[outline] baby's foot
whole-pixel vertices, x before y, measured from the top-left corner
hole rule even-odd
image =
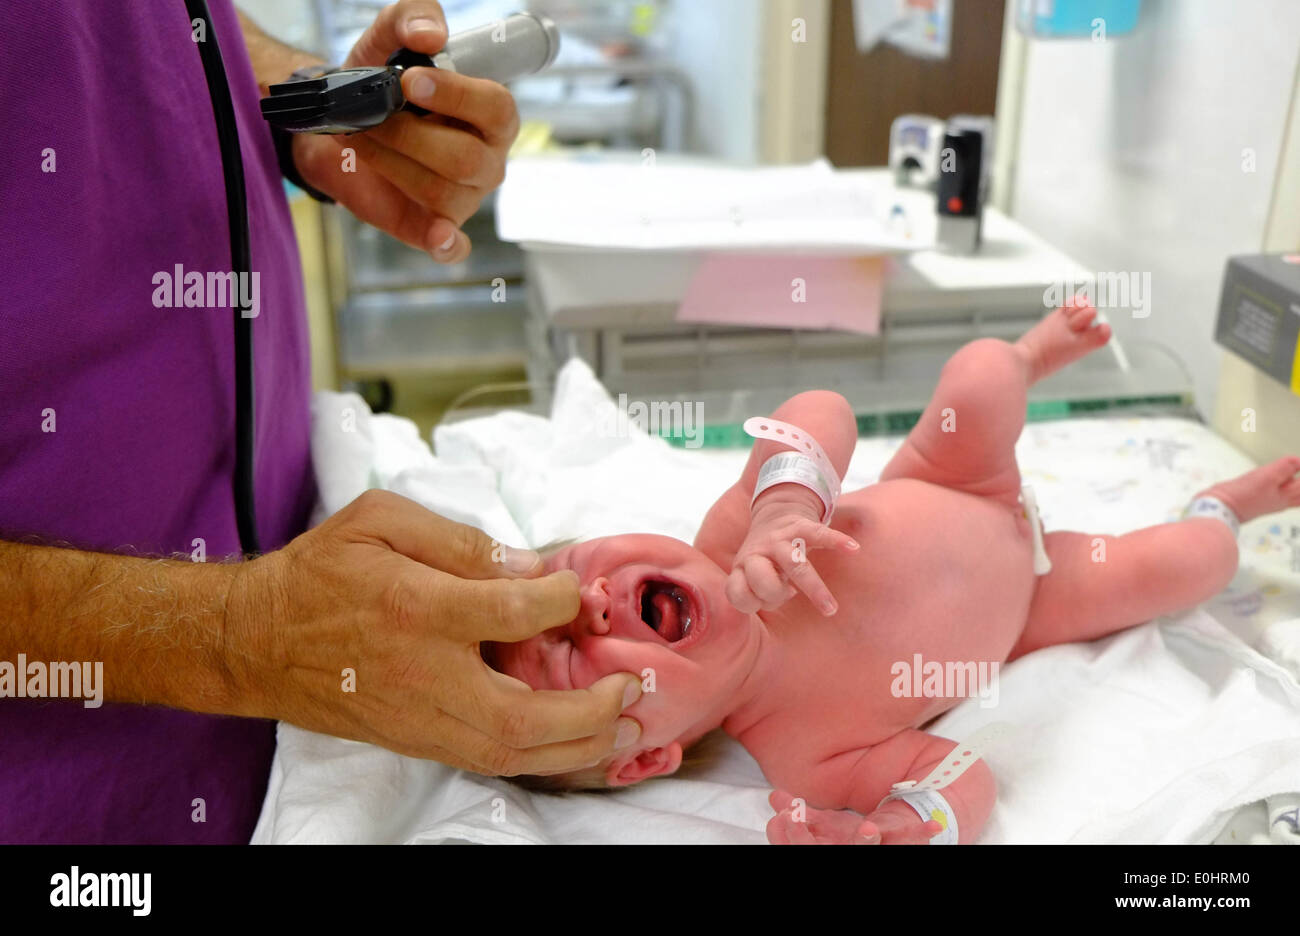
[[[1106,344],[1112,335],[1109,323],[1094,324],[1098,311],[1085,301],[1076,297],[1067,301],[1065,305],[1046,316],[1013,345],[1026,361],[1030,371],[1030,383],[1036,382]]]
[[[1243,523],[1264,515],[1300,505],[1300,478],[1295,477],[1300,470],[1300,456],[1287,456],[1246,473],[1237,478],[1216,484],[1199,495],[1217,498],[1229,507]]]

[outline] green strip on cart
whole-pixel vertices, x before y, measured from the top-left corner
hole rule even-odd
[[[1082,416],[1092,416],[1146,407],[1155,407],[1186,411],[1191,402],[1183,394],[1164,395],[1073,401],[1030,401],[1027,406],[1026,422],[1038,422]],[[922,410],[909,410],[857,416],[857,428],[859,437],[871,437],[906,434],[919,420]],[[740,423],[704,425],[697,435],[699,442],[691,447],[720,448],[747,448],[754,441],[744,432]],[[679,427],[668,427],[658,431],[660,436],[676,447],[686,448],[688,439],[682,434]]]

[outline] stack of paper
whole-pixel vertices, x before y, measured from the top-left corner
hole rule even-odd
[[[511,160],[497,203],[497,231],[502,240],[531,244],[608,249],[677,250],[756,250],[870,255],[906,251],[929,245],[914,242],[890,223],[891,189],[857,175],[839,174],[824,161],[799,167],[747,168],[670,164],[647,157],[644,161],[540,157]]]

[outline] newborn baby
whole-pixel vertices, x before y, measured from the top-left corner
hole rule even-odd
[[[983,338],[962,348],[946,363],[928,407],[877,483],[841,496],[827,527],[822,499],[810,487],[788,482],[766,487],[750,505],[763,464],[797,445],[763,440],[755,443],[744,474],[708,512],[693,546],[653,534],[613,536],[566,547],[549,558],[553,569],[573,568],[582,583],[582,609],[575,620],[522,643],[483,646],[485,660],[536,689],[582,688],[613,672],[653,673],[654,687],[626,712],[643,726],[638,743],[590,770],[563,778],[567,787],[622,786],[677,770],[686,747],[719,726],[746,747],[775,788],[767,834],[772,843],[909,843],[976,840],[995,800],[995,780],[979,759],[922,808],[892,794],[900,782],[919,781],[957,754],[955,743],[920,729],[962,699],[897,693],[897,665],[915,660],[1001,663],[1049,645],[1093,639],[1197,604],[1226,587],[1237,567],[1236,523],[1300,503],[1300,458],[1289,457],[1208,489],[1187,519],[1118,536],[1036,531],[1023,505],[1014,445],[1023,427],[1028,386],[1108,342],[1111,332],[1091,308],[1076,303],[1051,313],[1014,344]],[[771,415],[818,441],[842,479],[856,440],[856,420],[843,397],[821,391],[798,394]]]

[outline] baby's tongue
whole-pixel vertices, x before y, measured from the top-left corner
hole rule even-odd
[[[652,601],[659,614],[659,622],[658,632],[666,641],[675,642],[683,636],[682,632],[680,603],[670,594],[662,592],[653,596]]]

